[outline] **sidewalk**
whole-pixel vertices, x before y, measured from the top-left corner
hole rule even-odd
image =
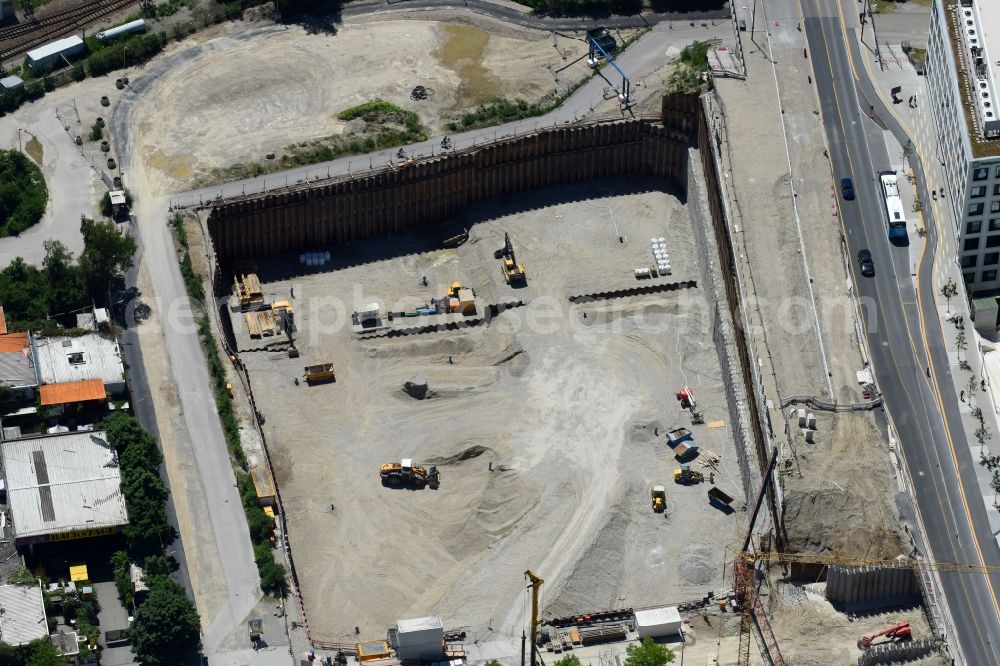
[[[937,311],[926,313],[926,327],[941,325],[949,360],[949,375],[957,395],[962,397],[960,411],[966,437],[964,442],[956,442],[956,446],[968,446],[973,461],[979,489],[994,538],[1000,533],[1000,512],[994,502],[995,492],[990,484],[992,473],[981,463],[981,455],[990,455],[989,442],[993,442],[994,449],[1000,450],[1000,429],[997,422],[998,409],[993,387],[1000,387],[1000,351],[989,352],[992,357],[987,363],[979,342],[990,343],[981,339],[972,326],[967,300],[962,297],[964,290],[949,303],[941,294],[941,288],[950,278],[957,286],[963,283],[955,246],[955,222],[948,207],[940,198],[922,202],[923,208],[932,212],[937,231],[938,246],[933,265],[933,282]],[[905,58],[895,57],[902,52],[900,43],[883,43],[880,39],[879,48],[884,57],[884,69],[880,68],[874,53],[864,44],[860,46],[866,62],[861,63],[888,107],[911,138],[915,150],[921,158],[930,190],[944,180],[940,172],[942,165],[935,152],[936,140],[933,120],[928,106],[922,102],[929,99],[924,77],[919,76]],[[968,349],[960,354],[955,343],[960,330],[946,319],[954,313],[965,317],[964,332]],[[905,100],[916,94],[917,106],[913,108],[905,102],[893,105],[888,92],[892,86],[902,86],[898,97]],[[988,433],[986,446],[980,446],[975,434],[979,427],[976,409],[981,410],[983,425]],[[876,27],[892,20],[892,15],[876,15]],[[885,131],[888,146],[898,145],[889,131]],[[916,196],[914,187],[902,188],[911,199]],[[863,40],[871,47],[870,30]],[[915,262],[917,257],[911,251],[911,258]]]

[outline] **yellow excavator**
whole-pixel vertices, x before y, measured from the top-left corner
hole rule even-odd
[[[504,247],[495,252],[495,258],[502,259],[502,272],[505,280],[510,286],[521,287],[526,286],[526,273],[523,264],[518,264],[509,233],[504,232],[505,238]]]

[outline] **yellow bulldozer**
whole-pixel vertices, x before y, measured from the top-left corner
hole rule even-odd
[[[664,486],[660,485],[655,485],[651,491],[651,500],[652,508],[655,512],[659,513],[664,511],[666,507],[666,495]]]
[[[427,485],[433,488],[437,488],[439,484],[439,474],[436,467],[431,467],[429,471],[423,467],[414,465],[412,459],[402,459],[400,463],[388,463],[381,465],[379,473],[383,485],[396,486],[411,486],[417,488],[422,488]]]

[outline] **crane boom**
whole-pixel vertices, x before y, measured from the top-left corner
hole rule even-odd
[[[532,595],[531,618],[530,630],[531,640],[531,666],[537,666],[538,661],[537,648],[537,637],[538,627],[540,623],[538,616],[538,601],[540,588],[544,581],[530,570],[526,570],[524,574],[525,578],[529,581],[528,587],[531,591]]]

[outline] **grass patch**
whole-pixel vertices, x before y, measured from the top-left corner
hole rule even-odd
[[[37,165],[42,166],[43,156],[44,150],[42,145],[36,136],[31,136],[30,140],[25,143],[25,152],[34,160]]]
[[[461,115],[457,121],[449,122],[446,126],[449,131],[454,132],[467,131],[544,115],[559,105],[564,97],[540,101],[539,103],[529,103],[521,99],[510,100],[502,98],[493,98],[473,111]]]
[[[709,72],[709,67],[707,54],[710,47],[707,42],[696,41],[684,48],[674,63],[674,68],[667,81],[667,92],[701,93],[712,89],[713,82]]]
[[[278,159],[256,162],[235,164],[223,169],[215,170],[208,178],[198,180],[198,185],[203,186],[238,179],[256,177],[281,170],[324,162],[348,156],[364,154],[426,140],[429,135],[417,114],[382,100],[375,100],[337,113],[338,118],[347,122],[362,120],[365,126],[352,134],[336,135],[290,145]]]

